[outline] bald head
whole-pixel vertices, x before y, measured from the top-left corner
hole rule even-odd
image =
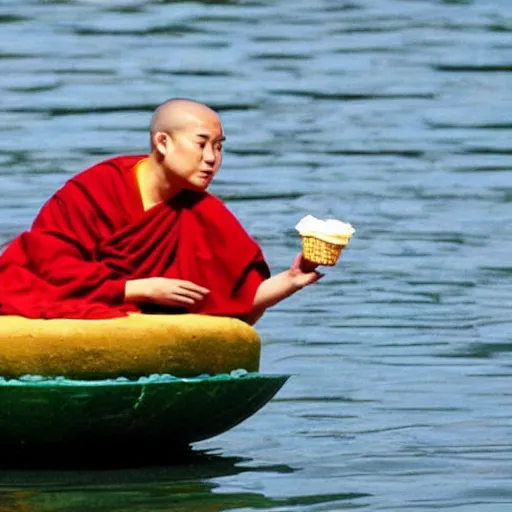
[[[203,123],[206,121],[212,121],[220,122],[218,114],[212,109],[206,105],[196,101],[187,99],[177,98],[168,100],[157,107],[151,119],[150,130],[151,135],[159,131],[164,132],[171,133],[184,128],[193,123]]]
[[[150,125],[151,151],[143,168],[149,180],[149,195],[165,200],[169,198],[169,191],[174,195],[183,189],[204,192],[207,188],[221,165],[224,136],[221,122],[218,114],[208,106],[192,100],[178,98],[166,101],[157,107],[152,117]]]

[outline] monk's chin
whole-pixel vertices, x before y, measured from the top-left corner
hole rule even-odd
[[[193,191],[198,192],[203,192],[207,189],[211,182],[211,180],[201,180],[201,182],[192,183],[188,183],[185,187],[186,188]]]

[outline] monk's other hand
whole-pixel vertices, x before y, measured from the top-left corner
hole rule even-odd
[[[288,271],[290,277],[297,288],[302,288],[311,284],[312,284],[322,278],[324,274],[317,271],[316,269],[318,265],[305,259],[302,253],[298,253],[294,259],[291,266]]]
[[[132,302],[148,302],[168,306],[185,307],[189,307],[194,305],[205,298],[209,291],[208,289],[187,280],[172,279],[161,277],[147,278],[127,281],[125,291],[125,300]]]

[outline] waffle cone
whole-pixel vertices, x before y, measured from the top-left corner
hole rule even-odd
[[[337,262],[341,252],[345,245],[335,244],[310,236],[302,236],[302,251],[304,258],[313,263],[321,265],[334,266]]]

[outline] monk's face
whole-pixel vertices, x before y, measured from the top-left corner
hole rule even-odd
[[[173,180],[178,180],[182,188],[199,191],[205,191],[216,174],[221,164],[222,158],[222,145],[224,138],[222,127],[218,116],[214,113],[202,116],[189,116],[186,123],[170,135],[168,150],[164,157],[164,165],[166,172],[173,176]]]

